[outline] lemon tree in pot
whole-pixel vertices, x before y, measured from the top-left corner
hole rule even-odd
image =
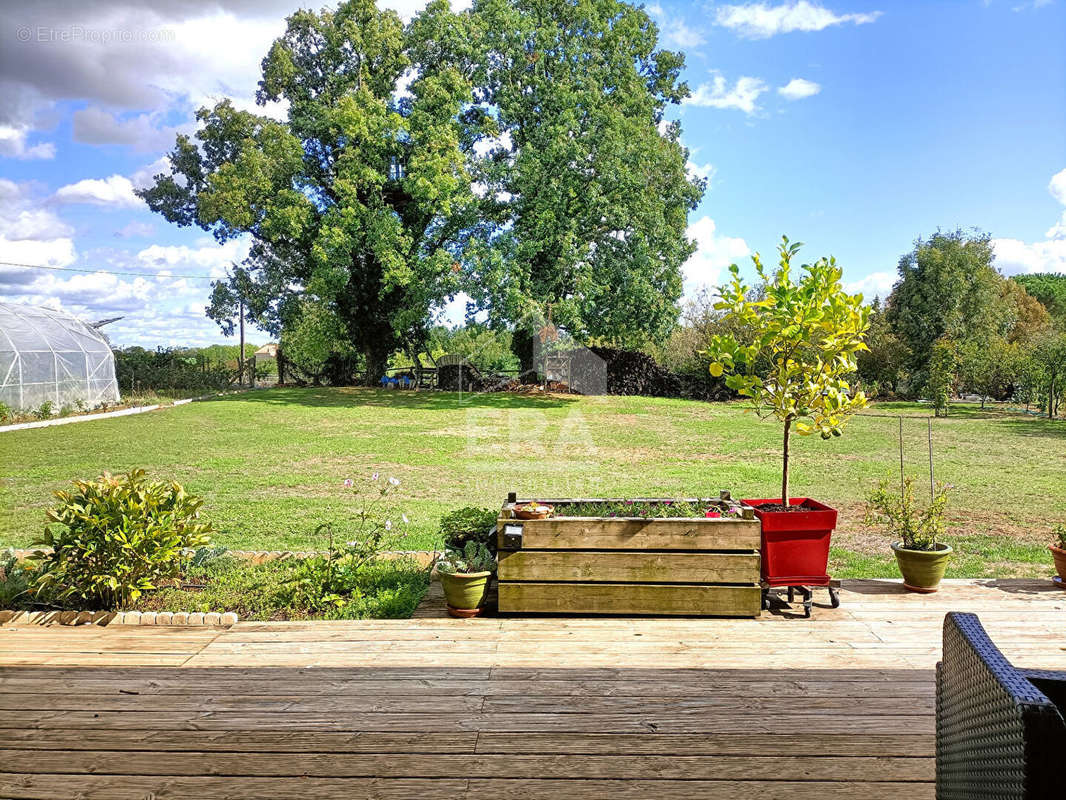
[[[841,285],[842,272],[833,258],[822,258],[794,273],[792,261],[801,246],[783,237],[777,270],[765,269],[758,253],[752,257],[762,288],[754,289],[743,282],[737,265],[730,266],[732,281],[718,288],[721,299],[714,307],[723,313],[722,323],[736,333],[711,336],[708,345],[711,376],[726,376],[726,385],[750,401],[752,410],[761,418],[775,419],[782,427],[781,493],[777,498],[745,499],[762,523],[762,579],[764,586],[826,586],[831,582],[827,572],[830,537],[838,516],[836,510],[813,499],[790,495],[790,443],[792,434],[817,434],[825,441],[841,435],[847,419],[866,405],[866,396],[848,382],[857,369],[856,353],[867,349],[863,339],[869,326],[869,312],[860,294],[849,295]]]
[[[481,612],[491,579],[496,569],[495,540],[496,513],[485,508],[467,507],[446,514],[441,520],[440,531],[446,551],[436,564],[450,616],[462,618],[477,616]]]
[[[914,495],[913,477],[904,480],[899,492],[891,488],[888,481],[884,481],[869,495],[865,523],[879,526],[893,537],[892,547],[906,588],[911,591],[929,593],[937,591],[953,551],[950,546],[938,540],[943,532],[949,485],[938,483],[928,506],[920,507]]]

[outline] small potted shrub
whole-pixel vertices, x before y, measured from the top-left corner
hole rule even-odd
[[[732,281],[718,288],[722,299],[714,307],[726,313],[723,319],[737,334],[714,336],[709,340],[710,374],[716,377],[726,375],[726,385],[750,401],[752,409],[761,418],[775,418],[783,427],[780,497],[743,500],[754,509],[762,525],[762,579],[767,586],[829,585],[828,561],[830,537],[838,516],[836,510],[814,499],[790,496],[790,436],[818,434],[824,441],[841,435],[847,419],[866,405],[866,396],[849,382],[857,368],[856,353],[867,349],[863,339],[869,326],[869,309],[864,306],[862,295],[847,295],[841,284],[842,271],[831,257],[803,267],[803,274],[794,280],[791,261],[801,246],[783,237],[777,271],[765,270],[758,254],[753,255],[756,271],[765,288],[758,293],[742,281],[737,265],[731,265]]]
[[[928,506],[921,508],[915,499],[912,478],[906,478],[900,493],[889,487],[888,481],[882,481],[868,499],[866,523],[880,526],[895,539],[892,546],[906,589],[922,593],[936,592],[944,574],[953,549],[939,540],[943,527],[943,518],[947,503],[948,485],[937,484],[933,499]]]
[[[1057,525],[1052,529],[1056,542],[1048,547],[1052,553],[1058,575],[1058,582],[1060,586],[1066,587],[1066,525]]]
[[[462,550],[448,550],[437,563],[437,569],[445,596],[448,612],[452,617],[463,618],[473,617],[480,614],[486,597],[490,581],[496,569],[496,557],[483,542],[468,541]]]
[[[495,537],[496,512],[484,508],[466,507],[445,515],[441,518],[440,531],[446,552],[437,562],[437,570],[445,596],[449,614],[454,617],[465,618],[480,615],[492,576],[496,571]]]

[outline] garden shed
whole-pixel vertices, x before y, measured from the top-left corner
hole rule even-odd
[[[69,314],[48,308],[0,302],[0,402],[12,409],[26,411],[51,402],[54,414],[64,406],[83,405],[90,408],[120,400],[113,353],[107,340],[97,329]]]

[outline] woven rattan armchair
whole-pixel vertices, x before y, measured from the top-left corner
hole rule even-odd
[[[1066,785],[1061,778],[1066,757],[1066,672],[1023,670],[1011,665],[989,638],[976,615],[966,613],[948,613],[943,627],[943,658],[936,669],[936,797],[940,800],[984,800],[1013,798],[1028,800],[1066,797]]]

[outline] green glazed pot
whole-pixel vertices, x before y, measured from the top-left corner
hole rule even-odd
[[[451,574],[443,573],[439,575],[449,612],[454,616],[466,617],[476,615],[471,613],[479,610],[485,598],[492,572],[485,572]],[[452,610],[466,613],[456,614]]]
[[[953,549],[945,544],[938,545],[938,549],[929,551],[907,549],[897,542],[891,545],[896,557],[899,568],[903,576],[904,586],[907,590],[923,593],[936,592],[943,577]]]

